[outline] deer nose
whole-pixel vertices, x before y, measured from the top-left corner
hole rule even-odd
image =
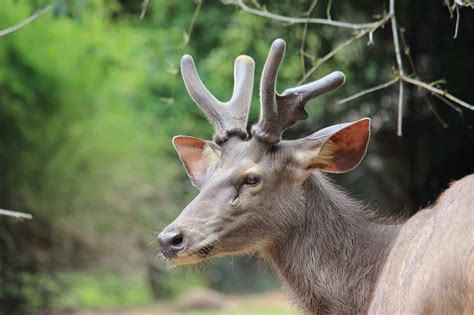
[[[174,231],[169,231],[165,232],[162,232],[158,235],[157,239],[161,247],[161,251],[165,257],[170,258],[175,257],[178,252],[184,248],[184,238],[181,232]]]

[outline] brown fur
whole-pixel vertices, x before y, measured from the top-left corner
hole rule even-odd
[[[415,314],[444,313],[468,314],[473,308],[474,197],[472,191],[474,184],[474,174],[453,184],[431,208],[422,210],[404,223],[382,223],[358,202],[349,197],[320,172],[314,172],[308,177],[303,171],[297,172],[299,161],[294,165],[293,158],[298,148],[297,143],[283,142],[270,148],[259,147],[252,141],[245,142],[235,139],[222,152],[221,158],[208,172],[201,192],[166,230],[179,229],[186,237],[186,250],[179,253],[173,261],[177,263],[195,263],[209,257],[256,252],[273,266],[301,309],[310,314],[350,314],[367,312],[372,314],[403,313]],[[248,172],[256,172],[262,176],[262,182],[254,187],[242,187],[240,183]]]
[[[405,223],[396,241],[385,265],[377,286],[376,293],[370,307],[370,312],[375,314],[388,312],[395,313],[440,314],[474,314],[474,175],[470,175],[451,185],[431,208],[422,210]]]
[[[312,98],[335,89],[344,82],[344,75],[336,71],[317,81],[286,90],[281,95],[275,92],[277,72],[284,55],[285,43],[278,38],[273,44],[264,67],[261,83],[261,114],[259,122],[252,128],[253,139],[245,142],[247,116],[251,98],[253,75],[253,63],[248,56],[236,60],[234,97],[226,104],[215,99],[203,85],[198,76],[191,57],[185,55],[182,60],[182,74],[191,96],[215,126],[214,142],[184,136],[174,137],[174,144],[192,182],[201,192],[159,236],[163,254],[177,264],[195,263],[211,257],[256,252],[273,266],[301,309],[308,314],[474,314],[474,174],[453,184],[432,207],[421,211],[405,222],[385,223],[375,219],[370,211],[342,191],[320,172],[343,173],[355,168],[364,156],[370,135],[370,119],[366,118],[356,122],[336,125],[321,130],[306,138],[292,141],[281,141],[281,134],[297,121],[308,117],[303,105]]]

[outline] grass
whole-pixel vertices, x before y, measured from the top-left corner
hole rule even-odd
[[[55,304],[59,306],[74,310],[87,308],[88,309],[101,309],[126,305],[139,305],[148,304],[153,302],[153,298],[148,287],[140,275],[136,275],[120,277],[111,273],[87,272],[89,273],[63,273],[58,276],[65,289],[56,297]]]
[[[56,308],[69,309],[77,312],[76,314],[98,315],[113,314],[121,315],[166,314],[197,315],[207,315],[228,314],[232,315],[251,314],[273,314],[278,315],[298,313],[289,307],[284,296],[278,292],[246,295],[226,295],[223,309],[214,311],[177,311],[178,307],[185,297],[188,290],[205,285],[205,280],[194,274],[185,275],[186,281],[181,277],[175,277],[177,274],[164,274],[160,276],[160,281],[165,281],[172,290],[172,295],[168,301],[156,303],[154,300],[144,274],[138,272],[125,275],[96,271],[92,272],[73,272],[59,274],[58,277],[64,289],[60,291],[54,300]]]

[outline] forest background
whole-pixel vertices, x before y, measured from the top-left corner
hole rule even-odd
[[[152,303],[156,300],[175,300],[192,287],[209,287],[225,293],[244,293],[275,289],[279,285],[270,273],[249,257],[217,259],[200,269],[179,268],[170,273],[158,256],[155,234],[174,217],[196,195],[171,145],[171,138],[179,133],[209,139],[213,130],[186,92],[179,73],[179,59],[185,52],[193,55],[202,78],[211,91],[220,99],[229,99],[233,83],[233,59],[240,54],[248,54],[256,60],[256,74],[260,73],[271,42],[277,37],[287,40],[287,54],[279,77],[278,90],[317,79],[334,70],[342,70],[348,78],[344,87],[307,105],[310,117],[286,134],[287,139],[302,137],[322,127],[368,116],[372,118],[372,138],[367,156],[361,166],[349,174],[332,176],[338,183],[382,213],[393,215],[409,215],[433,201],[452,181],[474,172],[474,93],[474,5],[468,1],[398,1],[392,9],[390,1],[361,0],[275,1],[77,0],[48,1],[36,0],[1,0],[0,8],[0,208],[22,211],[33,215],[33,220],[22,220],[0,215],[0,314],[24,314],[50,309],[72,310]],[[39,11],[43,14],[29,25],[9,34],[1,32]],[[258,87],[256,83],[250,121],[258,119]],[[333,21],[352,23],[343,27]]]

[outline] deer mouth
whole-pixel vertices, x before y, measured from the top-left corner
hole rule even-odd
[[[197,249],[186,251],[179,253],[174,257],[169,259],[174,263],[180,265],[184,265],[195,264],[204,260],[211,257],[213,252],[216,247],[216,242],[212,242],[204,246],[202,246]]]
[[[203,258],[207,258],[215,248],[216,246],[215,242],[213,242],[205,246],[200,248],[199,250],[195,251],[195,252],[199,257]]]

